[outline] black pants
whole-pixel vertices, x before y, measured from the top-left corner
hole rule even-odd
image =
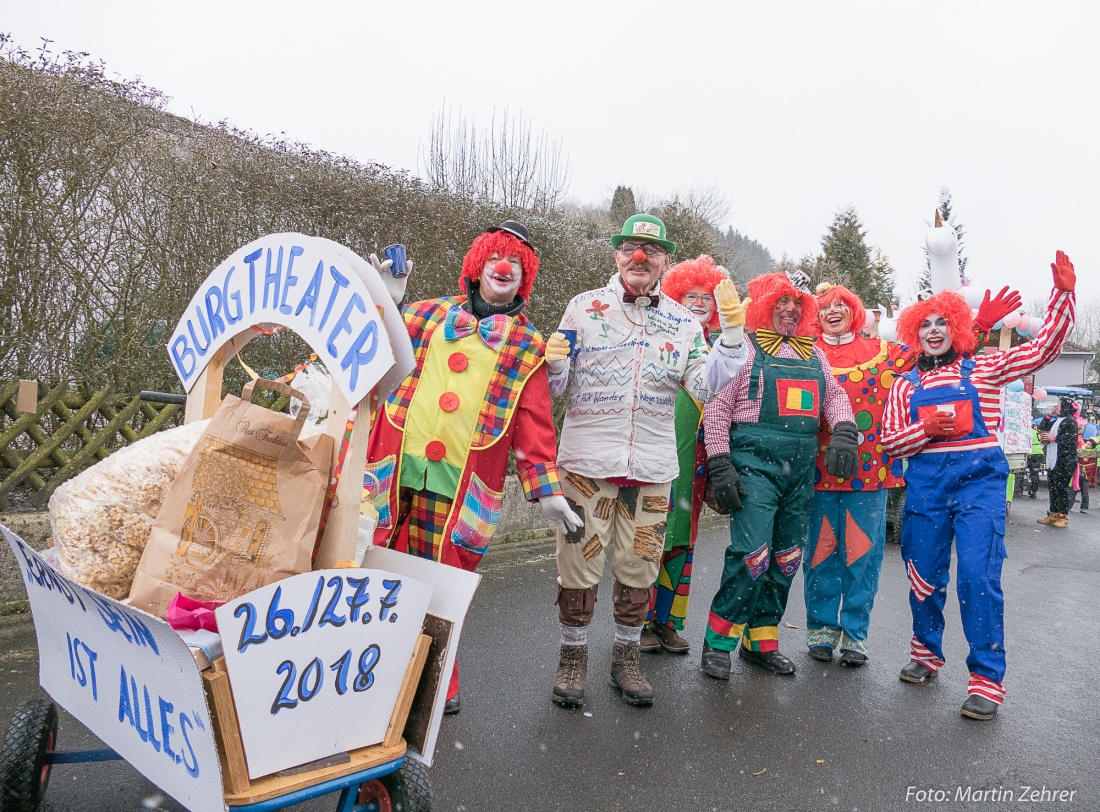
[[[1068,514],[1070,507],[1070,500],[1071,486],[1074,469],[1072,467],[1067,469],[1057,466],[1049,472],[1050,512],[1057,514]]]
[[[1044,463],[1044,457],[1041,455],[1029,455],[1027,463],[1027,488],[1028,496],[1034,498],[1036,497],[1040,481],[1039,472]]]
[[[1080,482],[1081,509],[1085,511],[1089,510],[1089,486],[1084,472],[1082,471],[1079,478]],[[1078,491],[1072,491],[1070,500],[1069,509],[1072,510],[1076,502]]]

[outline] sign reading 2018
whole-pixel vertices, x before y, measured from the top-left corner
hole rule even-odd
[[[273,640],[303,635],[327,625],[341,627],[349,623],[369,624],[373,621],[395,623],[398,618],[396,609],[403,582],[399,579],[381,579],[376,611],[371,611],[370,576],[319,575],[308,605],[300,615],[293,608],[282,603],[282,586],[277,586],[267,606],[259,609],[250,601],[241,601],[233,611],[233,617],[244,620],[236,648],[238,653]],[[272,715],[315,698],[327,682],[323,658],[315,656],[300,669],[294,659],[283,659],[275,669],[284,679],[271,706]],[[368,690],[374,683],[374,670],[381,657],[380,645],[373,643],[358,652],[349,648],[327,666],[336,693],[342,696],[350,690],[360,692]]]

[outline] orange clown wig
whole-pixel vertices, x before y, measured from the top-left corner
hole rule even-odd
[[[757,277],[749,282],[749,295],[752,299],[746,315],[746,329],[750,331],[761,329],[773,329],[773,310],[783,296],[800,297],[803,309],[802,316],[797,332],[798,336],[817,337],[821,333],[818,317],[817,301],[813,295],[795,288],[786,274],[782,272],[776,272]]]
[[[855,333],[859,332],[866,324],[866,308],[858,295],[842,285],[831,285],[827,283],[818,286],[817,300],[819,308],[824,308],[838,301],[846,305],[851,312],[850,332]]]
[[[539,264],[539,258],[531,246],[502,229],[482,234],[475,239],[464,258],[462,270],[459,280],[459,288],[464,294],[468,293],[467,280],[478,281],[485,264],[495,254],[502,258],[514,254],[519,257],[523,270],[523,279],[517,293],[529,302]]]
[[[950,290],[942,290],[927,299],[906,307],[901,311],[897,325],[897,334],[900,341],[911,347],[919,347],[919,337],[918,332],[922,322],[932,314],[942,315],[948,322],[953,349],[961,356],[972,352],[978,347],[970,308],[961,294]]]
[[[715,263],[709,255],[704,254],[694,259],[687,259],[672,265],[663,278],[661,292],[680,303],[685,294],[693,288],[702,286],[711,296],[718,283],[729,277],[726,271]],[[710,318],[704,327],[716,331],[719,327],[717,307],[714,307]]]

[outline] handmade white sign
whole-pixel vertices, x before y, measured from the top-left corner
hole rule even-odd
[[[363,565],[400,573],[435,587],[427,610],[432,614],[450,621],[453,625],[453,632],[450,637],[440,683],[435,698],[426,745],[419,751],[410,746],[408,755],[431,767],[450,678],[455,661],[462,628],[476,589],[481,579],[480,575],[386,548],[373,546],[364,554]]]
[[[216,612],[250,777],[255,778],[343,751],[379,743],[384,737],[421,629],[432,592],[431,586],[401,575],[374,569],[333,569],[305,573],[269,585],[219,607]]]
[[[1032,446],[1031,437],[1031,418],[1032,398],[1030,394],[1024,391],[1016,392],[1005,389],[1003,393],[1003,449],[1005,454],[1030,454]]]
[[[200,674],[190,652],[177,633],[162,620],[101,595],[61,576],[19,537],[0,525],[23,575],[35,623],[39,653],[41,686],[61,705],[156,785],[192,812],[221,812],[224,808],[221,773]]]
[[[170,360],[186,392],[190,390],[217,350],[240,336],[252,337],[254,324],[279,324],[291,329],[304,339],[323,361],[350,404],[358,403],[394,365],[395,357],[378,309],[395,309],[388,296],[378,301],[348,258],[349,250],[334,251],[333,243],[299,234],[288,233],[264,236],[236,251],[211,273],[192,298],[167,345]]]

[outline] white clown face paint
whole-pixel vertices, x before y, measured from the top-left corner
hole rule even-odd
[[[514,299],[523,279],[523,267],[518,255],[512,254],[502,258],[495,253],[484,265],[480,277],[479,291],[483,300],[489,305],[500,306],[510,304]]]
[[[828,304],[820,306],[818,316],[822,331],[827,335],[836,337],[844,335],[849,332],[852,320],[851,310],[843,300],[836,299]]]
[[[702,286],[694,286],[686,292],[679,302],[690,310],[704,328],[714,313],[715,303],[713,292]]]
[[[940,356],[949,350],[951,346],[951,331],[946,318],[939,314],[932,313],[923,321],[918,329],[918,336],[921,348],[928,356]]]

